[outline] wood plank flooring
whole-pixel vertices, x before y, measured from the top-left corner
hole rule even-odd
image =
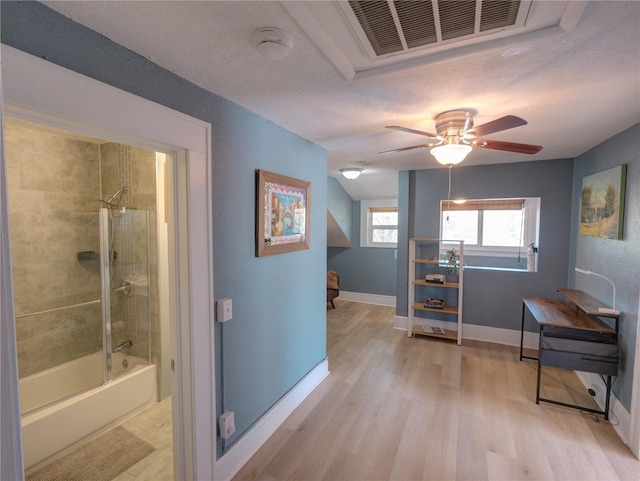
[[[396,309],[336,300],[336,310],[328,310],[327,349],[331,374],[292,414],[235,477],[234,481],[338,480],[640,480],[640,463],[603,418],[550,404],[535,405],[536,365],[534,361],[519,362],[517,348],[467,341],[461,347],[452,342],[423,337],[408,338],[405,332],[392,329]],[[542,396],[587,406],[593,402],[573,372],[544,367]]]

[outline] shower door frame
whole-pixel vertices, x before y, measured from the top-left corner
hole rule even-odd
[[[103,372],[103,381],[106,383],[112,381],[112,351],[111,328],[111,284],[110,279],[112,256],[110,246],[108,241],[109,235],[109,213],[107,209],[101,207],[99,210],[99,227],[100,249],[100,269],[102,306],[103,354],[104,359]]]
[[[104,362],[103,371],[103,382],[108,383],[114,381],[112,360],[114,351],[113,340],[112,296],[122,299],[117,284],[112,284],[115,279],[114,272],[117,268],[114,264],[116,258],[111,240],[116,234],[116,228],[113,215],[116,215],[113,208],[101,207],[98,212],[100,248],[100,266],[102,313],[102,333],[103,339],[102,346]],[[144,238],[146,242],[144,277],[148,280],[150,278],[149,271],[149,211],[129,208],[117,209],[121,220],[136,213],[144,215],[145,221]],[[142,358],[151,363],[150,346],[144,355],[138,350],[134,352],[138,358]],[[131,260],[127,258],[127,249],[121,249],[120,261],[127,265]],[[147,314],[146,320],[147,328],[143,330],[150,336],[151,330],[149,314],[149,308],[145,309]],[[135,283],[135,275],[121,273],[120,276],[123,280],[128,277],[132,277],[131,281]],[[148,337],[145,344],[149,347],[152,341]],[[138,323],[141,319],[137,317],[137,311],[134,318]],[[124,340],[133,340],[133,338],[126,336]],[[139,233],[134,226],[132,232]],[[148,306],[149,298],[147,293],[146,300]],[[136,268],[136,275],[140,274]]]
[[[111,141],[165,153],[171,166],[167,190],[171,229],[169,236],[170,269],[174,272],[175,284],[172,295],[172,353],[177,364],[172,387],[174,442],[174,471],[176,479],[215,479],[216,426],[215,417],[215,344],[213,340],[213,322],[212,191],[211,128],[210,124],[107,85],[8,46],[1,45],[3,106],[6,114],[34,122]],[[8,402],[14,409],[0,411],[2,425],[12,429],[3,432],[2,439],[11,438],[14,446],[22,446],[19,422],[17,379],[8,379]],[[1,459],[2,472],[22,473],[22,460],[20,455]],[[52,87],[56,85],[56,95],[41,95]],[[3,336],[2,343],[11,342],[15,353],[15,341]],[[3,344],[0,351],[7,353]]]

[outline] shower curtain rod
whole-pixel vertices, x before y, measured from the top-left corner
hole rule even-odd
[[[21,315],[15,316],[15,319],[19,319],[21,318],[33,316],[67,309],[99,303],[103,300],[97,299],[95,300],[89,301],[72,305],[49,309]]]

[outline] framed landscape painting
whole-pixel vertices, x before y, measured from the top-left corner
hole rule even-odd
[[[309,230],[310,226],[310,192],[311,186],[309,182],[257,169],[256,210],[256,256],[258,257],[295,251],[310,248]]]
[[[623,239],[624,208],[626,179],[626,165],[624,164],[583,178],[580,217],[580,234],[611,239]]]

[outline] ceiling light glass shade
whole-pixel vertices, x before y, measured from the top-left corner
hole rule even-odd
[[[359,177],[363,170],[364,169],[358,168],[342,168],[344,169],[340,169],[340,171],[345,178],[351,180],[355,179]]]
[[[432,148],[430,152],[436,159],[440,163],[444,165],[455,165],[463,161],[467,154],[472,150],[471,146],[464,144],[446,144]]]

